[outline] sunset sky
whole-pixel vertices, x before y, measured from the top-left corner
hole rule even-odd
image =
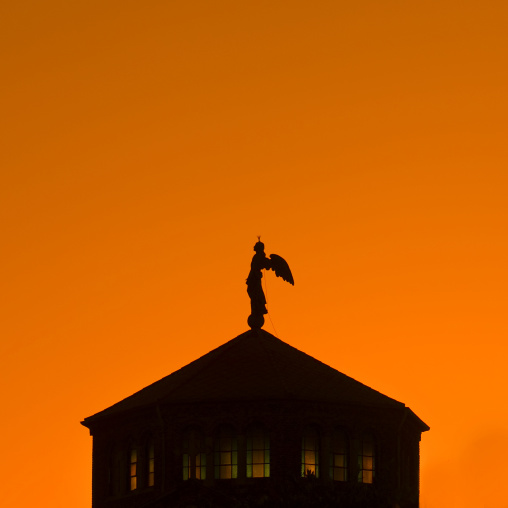
[[[508,508],[508,319],[508,2],[504,0],[317,0],[226,1],[172,0],[18,0],[0,4],[0,215],[2,228],[0,325],[2,458],[0,462],[3,507],[91,508],[91,439],[80,421],[168,374],[248,329],[249,302],[245,282],[258,234],[268,251],[286,258],[296,279],[294,288],[269,272],[266,277],[269,318],[264,328],[286,342],[408,406],[431,428],[421,441],[421,508]]]

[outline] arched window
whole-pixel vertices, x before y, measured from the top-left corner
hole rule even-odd
[[[146,445],[146,483],[148,487],[153,487],[155,483],[155,450],[153,438],[149,438]]]
[[[270,477],[270,444],[269,437],[266,431],[261,427],[256,426],[248,429],[247,436],[247,459],[246,463],[247,467],[247,478],[251,478]]]
[[[238,475],[238,451],[237,438],[234,430],[230,427],[222,427],[219,431],[216,438],[214,448],[214,465],[215,479],[235,479]]]
[[[330,456],[330,470],[331,478],[335,481],[341,481],[343,482],[348,481],[349,455],[349,445],[347,437],[344,431],[338,429],[334,431],[332,438],[332,448]]]
[[[302,448],[301,471],[302,476],[307,476],[312,475],[319,478],[319,436],[317,430],[313,428],[307,428],[304,433],[302,441]]]
[[[197,429],[189,429],[184,433],[183,446],[183,480],[195,479],[202,480],[206,479],[206,460],[205,441],[202,433]]]
[[[369,484],[373,483],[375,472],[375,443],[374,436],[370,433],[365,433],[362,437],[358,458],[358,481],[361,483]]]
[[[131,445],[129,449],[129,490],[132,491],[137,489],[137,475],[138,457],[137,450],[135,446]]]

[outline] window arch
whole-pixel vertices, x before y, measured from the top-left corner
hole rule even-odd
[[[301,474],[304,476],[312,475],[319,478],[319,434],[316,428],[307,428],[304,432],[302,440]]]
[[[336,429],[332,436],[332,447],[330,457],[330,475],[333,481],[348,481],[349,463],[349,442],[346,433],[340,429]]]
[[[234,479],[238,477],[238,447],[236,434],[233,428],[228,426],[224,426],[219,429],[214,444],[214,473],[215,479]]]
[[[358,456],[358,481],[361,483],[369,484],[373,483],[375,474],[375,440],[372,433],[369,432],[362,435],[361,444]]]
[[[183,480],[195,479],[202,480],[206,479],[206,461],[205,440],[202,432],[198,429],[189,429],[184,433],[183,440]]]
[[[263,427],[259,426],[251,426],[247,432],[247,454],[246,458],[247,474],[247,478],[251,478],[270,477],[270,444],[269,435]]]

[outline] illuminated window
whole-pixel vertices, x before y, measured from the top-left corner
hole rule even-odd
[[[204,439],[201,433],[195,429],[185,431],[183,442],[183,480],[195,479],[202,480],[206,479],[206,456]]]
[[[130,463],[129,476],[130,480],[129,485],[131,491],[136,490],[137,486],[137,451],[135,447],[131,447],[129,455],[130,459]]]
[[[147,446],[147,483],[148,487],[153,487],[155,483],[155,450],[153,440],[149,439]]]
[[[195,454],[195,461],[196,459],[195,469],[196,479],[205,480],[206,478],[206,453],[199,453]]]
[[[358,482],[369,484],[373,483],[375,470],[375,448],[374,437],[370,434],[365,434],[362,439],[360,452],[358,456]]]
[[[317,431],[314,429],[307,429],[302,440],[302,448],[301,471],[302,476],[314,475],[315,477],[319,477],[319,437]]]
[[[340,430],[336,430],[332,437],[332,452],[330,456],[330,470],[331,478],[335,481],[341,481],[343,482],[348,480],[348,464],[349,460],[348,445],[348,441],[344,432]]]
[[[238,475],[238,456],[237,439],[232,429],[228,427],[224,427],[220,431],[215,441],[214,454],[214,467],[215,479],[235,479]]]
[[[247,478],[270,477],[270,447],[269,436],[262,428],[254,427],[249,430],[247,434]]]

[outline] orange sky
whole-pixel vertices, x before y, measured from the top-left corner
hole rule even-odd
[[[508,4],[505,0],[351,1],[93,0],[68,2],[27,0],[0,5],[1,72],[0,207],[2,230],[0,314],[3,458],[0,462],[4,506],[91,508],[91,439],[79,421],[169,373],[246,330],[249,305],[245,283],[256,235],[261,234],[268,253],[281,254],[289,263],[297,283],[294,288],[268,273],[268,309],[280,339],[409,406],[431,427],[421,443],[421,508],[507,508],[508,440],[507,367],[508,148]],[[265,330],[275,333],[269,319]]]

